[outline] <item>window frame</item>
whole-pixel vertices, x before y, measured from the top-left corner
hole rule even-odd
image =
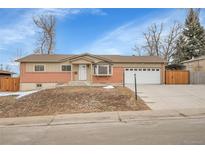
[[[46,65],[44,64],[34,64],[34,69],[33,67],[34,72],[45,72],[46,70]],[[36,66],[40,65],[38,66],[42,65],[44,68],[44,70],[42,71],[36,71],[35,67],[36,69]]]
[[[68,64],[63,64],[60,66],[61,72],[71,72],[72,70],[72,65]],[[64,66],[70,66],[70,71],[63,71],[62,68]]]
[[[42,88],[43,87],[42,83],[36,83],[36,88]]]
[[[93,65],[93,74],[96,76],[112,76],[113,72],[113,66],[110,64],[97,64]],[[106,66],[107,68],[107,74],[99,74],[99,66]]]

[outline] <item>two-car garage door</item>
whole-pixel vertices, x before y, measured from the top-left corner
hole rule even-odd
[[[124,73],[125,80],[125,84],[134,84],[134,74],[136,74],[136,78],[137,84],[158,84],[162,83],[160,81],[160,68],[125,68],[125,75]]]

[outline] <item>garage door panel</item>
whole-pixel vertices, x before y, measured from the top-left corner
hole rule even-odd
[[[128,84],[134,84],[134,74],[136,74],[137,85],[138,84],[160,84],[160,69],[158,68],[126,68],[125,71],[125,83]]]
[[[134,72],[132,71],[125,71],[125,83],[134,83]]]

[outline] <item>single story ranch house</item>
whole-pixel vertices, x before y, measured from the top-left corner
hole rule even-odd
[[[67,84],[74,82],[99,83],[114,84],[131,84],[135,83],[134,82],[134,74],[136,74],[137,84],[164,84],[165,69],[166,61],[159,57],[155,56],[134,56],[112,55],[95,55],[86,53],[84,54],[78,55],[44,54],[32,54],[17,60],[17,62],[20,62],[20,90],[30,90],[38,88],[46,88],[55,87],[56,85]]]

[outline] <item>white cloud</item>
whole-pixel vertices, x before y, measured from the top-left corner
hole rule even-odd
[[[67,9],[59,9],[47,8],[45,9],[39,9],[37,13],[37,14],[41,14],[46,13],[52,14],[59,17],[63,17],[67,15],[71,15],[84,14],[102,15],[107,15],[106,12],[102,11],[102,9],[71,9],[65,8]]]
[[[133,48],[135,44],[139,46],[143,44],[144,40],[143,36],[143,32],[146,32],[148,26],[149,26],[154,23],[164,23],[164,31],[166,34],[169,30],[170,26],[171,25],[176,21],[180,21],[184,22],[185,12],[184,10],[177,9],[169,12],[165,14],[161,14],[160,16],[152,15],[147,16],[149,17],[142,17],[142,20],[138,19],[131,21],[126,24],[122,25],[111,31],[105,34],[100,38],[92,43],[88,48],[87,46],[87,50],[90,51],[95,54],[130,54],[131,56],[135,52],[131,49]]]
[[[107,14],[100,9],[27,9],[23,11],[21,9],[17,9],[15,13],[15,16],[13,16],[13,20],[9,18],[6,26],[2,25],[0,25],[0,35],[1,33],[0,42],[0,63],[4,64],[8,64],[14,68],[16,72],[17,71],[15,67],[17,63],[10,62],[18,47],[19,48],[21,49],[27,54],[31,53],[34,48],[36,39],[37,29],[33,23],[32,18],[33,16],[47,13],[55,15],[58,19],[62,20],[66,17],[68,17],[80,14],[102,15],[106,15]]]
[[[0,46],[0,52],[5,50],[6,49]]]
[[[32,17],[36,15],[43,14],[47,13],[55,15],[56,17],[61,19],[68,16],[80,14],[85,14],[85,13],[89,14],[98,15],[105,15],[105,14],[102,10],[98,9],[28,9],[25,13],[21,14],[19,14],[18,21],[19,22],[13,23],[12,22],[6,27],[1,27],[0,25],[0,35],[5,37],[0,37],[0,42],[1,46],[4,45],[12,45],[16,43],[22,43],[26,45],[31,44],[31,41],[35,38],[36,32],[36,28],[33,23],[32,18]],[[34,45],[33,42],[32,45]]]
[[[107,13],[103,11],[101,10],[103,9],[85,9],[85,12],[87,10],[89,12],[94,15],[107,15]],[[82,9],[81,8],[81,10],[82,10]]]

